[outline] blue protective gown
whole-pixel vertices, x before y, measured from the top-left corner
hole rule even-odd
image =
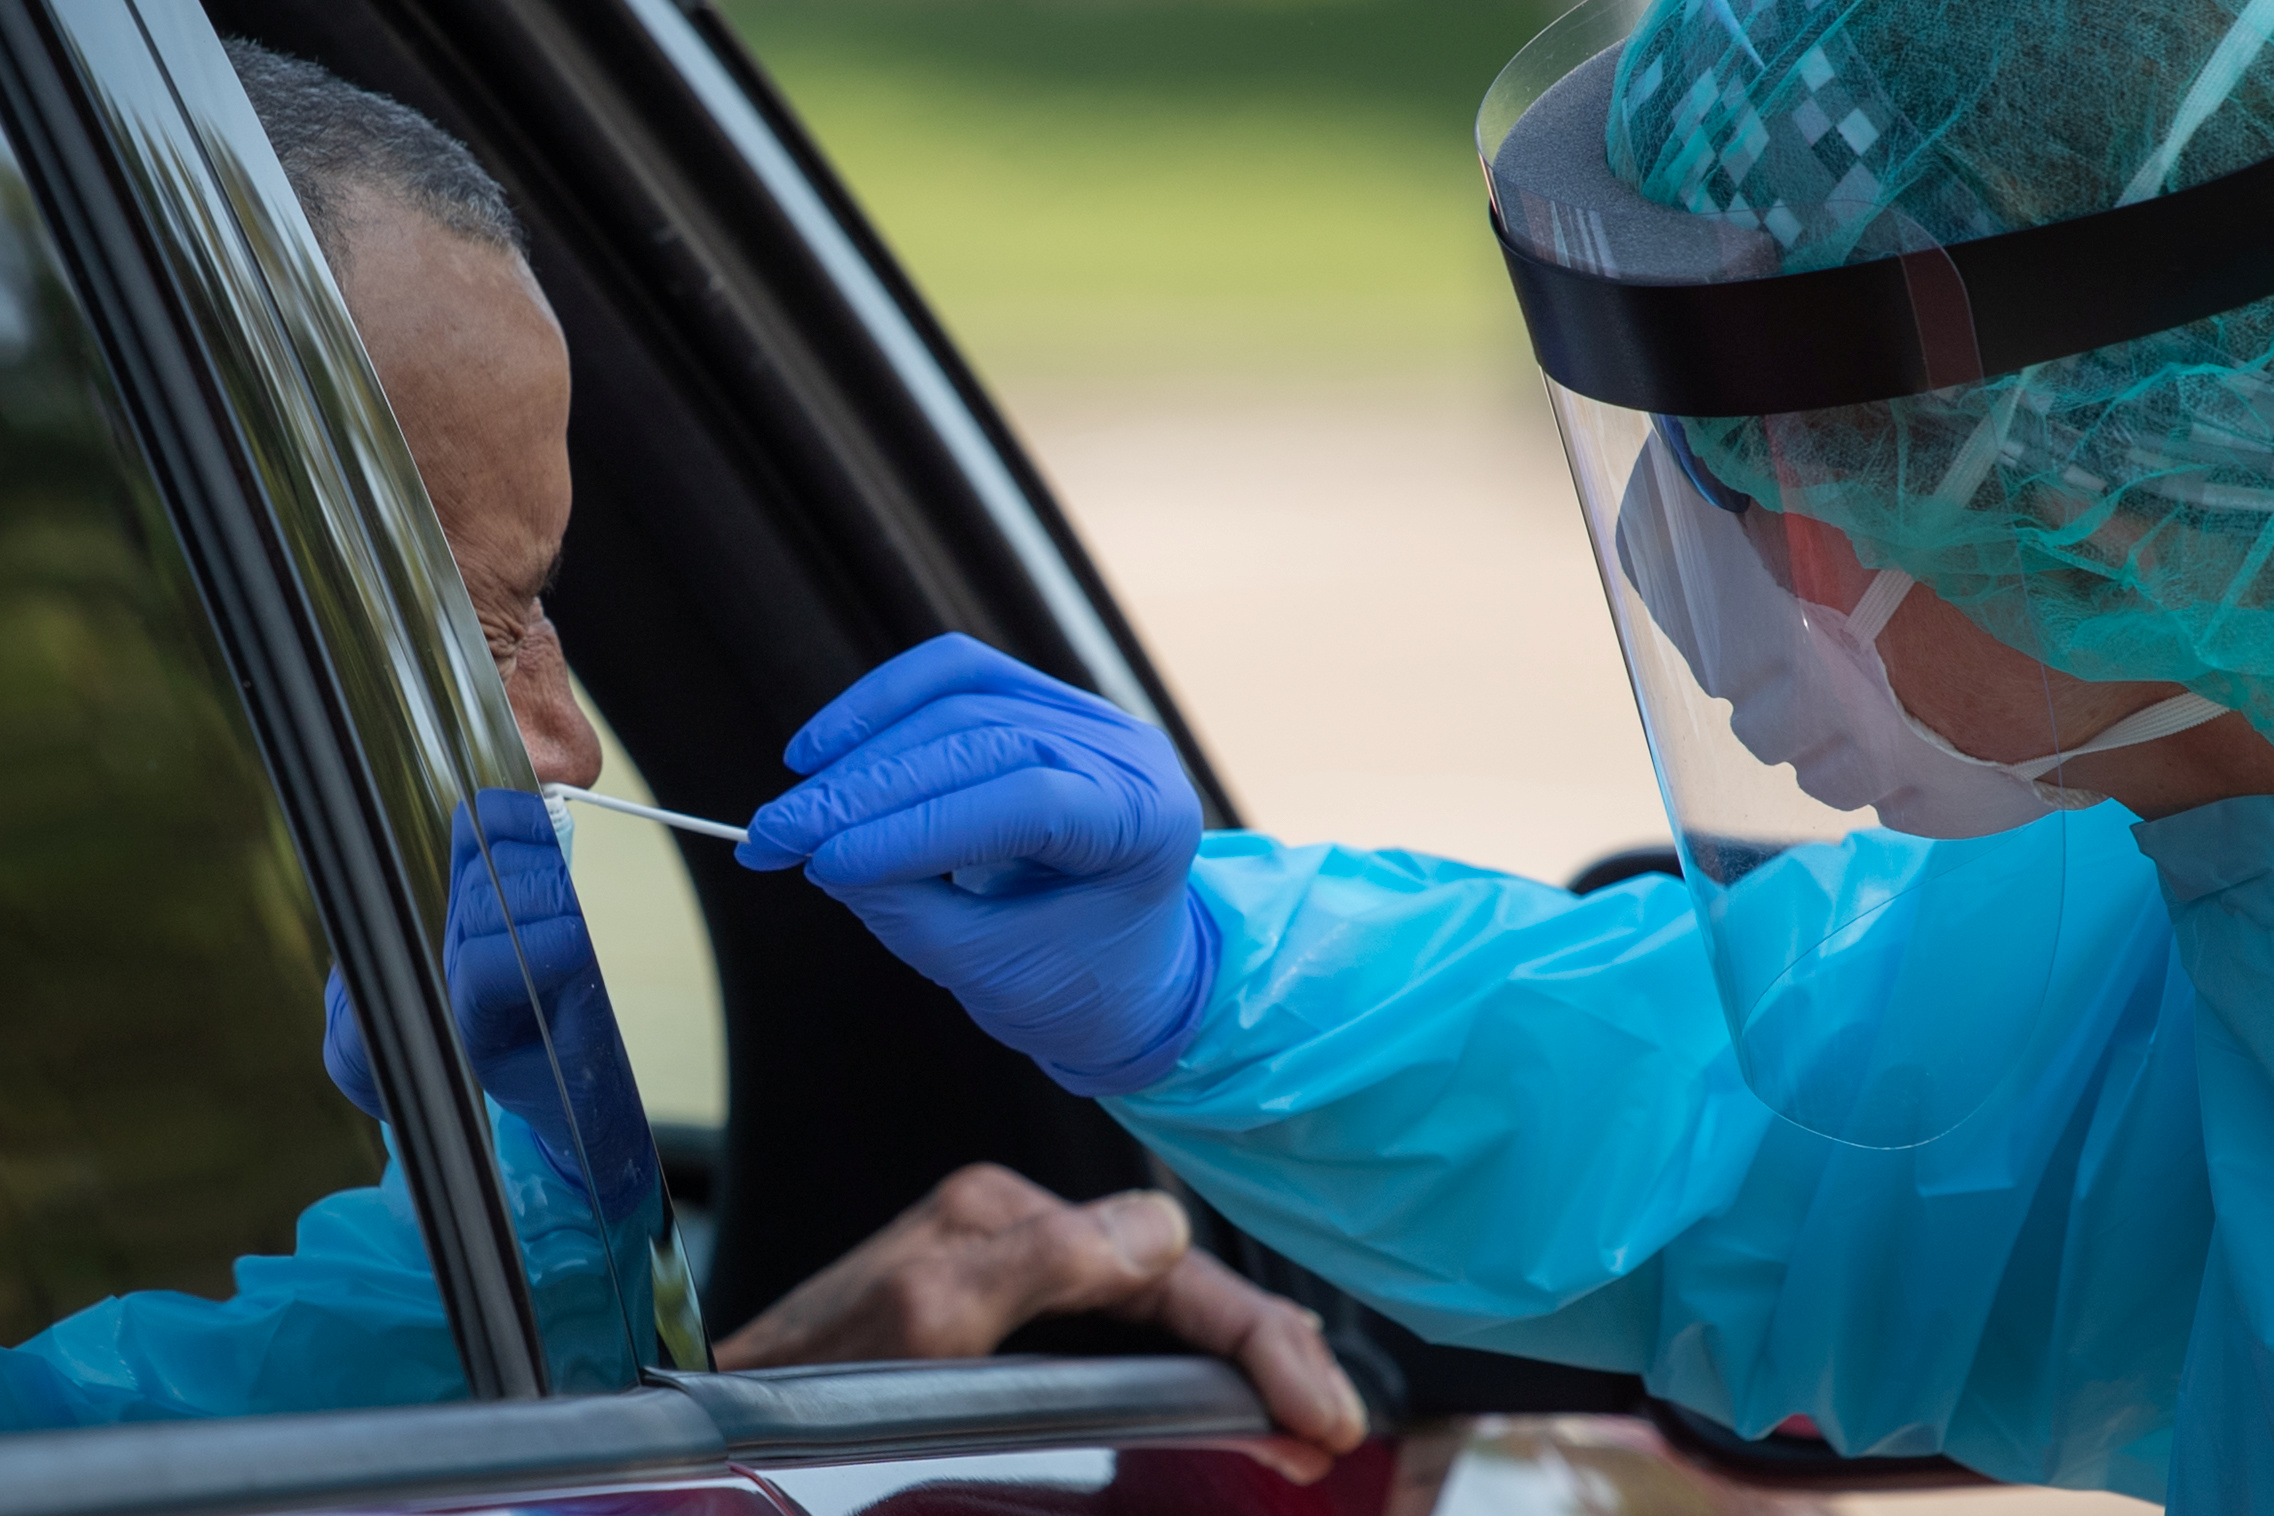
[[[235,1296],[221,1302],[158,1289],[111,1297],[61,1320],[14,1349],[0,1349],[0,1430],[15,1431],[133,1421],[417,1404],[463,1398],[468,1390],[402,1172],[391,1160],[379,1185],[330,1194],[301,1213],[292,1255],[238,1259]],[[627,1333],[582,1187],[562,1180],[523,1121],[491,1105],[498,1156],[557,1389],[618,1390],[637,1377]],[[654,1232],[661,1198],[651,1195],[647,1211],[610,1230],[627,1291],[646,1299],[647,1237]],[[652,1341],[639,1349],[652,1361]]]
[[[2274,796],[2220,802],[2137,828],[2140,845],[2161,871],[2180,956],[2199,998],[2196,1032],[2201,1110],[2216,1217],[2179,1399],[2171,1494],[2175,1510],[2251,1510],[2274,1503],[2274,1196],[2274,874]]]
[[[1901,1151],[1845,1147],[1774,1118],[1741,1080],[1688,891],[1671,878],[1641,878],[1588,896],[1413,854],[1283,847],[1248,833],[1209,837],[1191,876],[1222,931],[1224,955],[1201,1030],[1169,1078],[1109,1105],[1127,1126],[1236,1223],[1432,1340],[1644,1375],[1653,1391],[1755,1437],[1805,1413],[1847,1454],[1946,1453],[1994,1477],[2164,1497],[2177,1428],[2183,1493],[2245,1442],[2274,1466],[2263,1406],[2274,1361],[2274,1028],[2252,1052],[2219,1000],[2274,1006],[2274,890],[2258,861],[2274,857],[2274,798],[2206,808],[2248,814],[2254,832],[2200,812],[2140,829],[2114,804],[2070,817],[2060,943],[2048,992],[2061,1012],[2031,1046],[2019,1086],[1940,1141]],[[2178,879],[2183,856],[2248,860],[2251,906],[2189,905],[2177,938],[2145,846]],[[1994,951],[1997,912],[1985,906],[1981,941],[1950,950]],[[2215,1010],[2199,1039],[2193,971]]]

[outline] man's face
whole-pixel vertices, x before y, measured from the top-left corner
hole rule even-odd
[[[348,198],[348,256],[340,273],[343,293],[432,499],[499,669],[539,781],[589,786],[600,773],[599,738],[574,702],[558,638],[540,599],[555,567],[570,513],[571,489],[566,443],[571,374],[562,333],[531,271],[519,254],[470,242],[393,199],[362,191]]]

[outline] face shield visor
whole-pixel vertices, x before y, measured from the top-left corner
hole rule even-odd
[[[2274,674],[2274,601],[2254,577],[2274,543],[2274,397],[2248,357],[2274,330],[2274,162],[2171,190],[2146,175],[2128,204],[2015,230],[1933,207],[1977,235],[1938,238],[1884,186],[1919,137],[1835,28],[1765,57],[1723,6],[1730,63],[1713,68],[1636,30],[1652,18],[1633,0],[1588,0],[1520,52],[1486,98],[1478,133],[1497,225],[1568,453],[1742,1071],[1764,1102],[1800,1126],[1852,1145],[1903,1148],[1948,1133],[2008,1086],[2057,1011],[2046,992],[2061,943],[2068,828],[2076,810],[2102,802],[2093,763],[2240,710],[2264,733],[2274,718],[2255,681]],[[2248,638],[2218,626],[2220,600],[2256,628]],[[1630,123],[1648,109],[1666,128],[1644,145]]]

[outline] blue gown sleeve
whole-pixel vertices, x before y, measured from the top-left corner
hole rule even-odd
[[[401,1168],[391,1159],[379,1184],[328,1195],[301,1213],[292,1255],[240,1257],[235,1266],[236,1293],[219,1301],[159,1289],[108,1298],[65,1318],[13,1349],[0,1350],[0,1429],[27,1430],[142,1420],[225,1416],[425,1403],[464,1398],[467,1388]],[[617,1390],[636,1374],[627,1361],[634,1348],[582,1188],[560,1178],[525,1122],[491,1105],[498,1155],[557,1388]],[[633,1215],[611,1229],[617,1273],[639,1271],[626,1285],[645,1290],[647,1216]]]
[[[2048,991],[2061,1005],[2013,1092],[1937,1143],[1896,1153],[1843,1147],[1773,1118],[1740,1079],[1687,890],[1673,879],[1641,878],[1582,898],[1536,883],[1410,854],[1282,847],[1246,833],[1210,837],[1192,876],[1223,934],[1224,954],[1201,1031],[1167,1079],[1108,1107],[1237,1224],[1432,1340],[1644,1375],[1654,1392],[1756,1437],[1803,1413],[1849,1454],[1942,1451],[1997,1477],[2162,1494],[2183,1343],[2210,1226],[2190,1051],[2192,1000],[2152,876],[2112,805],[2071,818],[2060,953]]]
[[[1579,900],[1558,889],[1418,855],[1278,846],[1256,836],[1210,836],[1193,875],[1224,936],[1219,971],[1201,1030],[1168,1080],[1108,1105],[1185,1178],[1264,1242],[1359,1290],[1429,1339],[1462,1343],[1511,1319],[1548,1315],[1625,1275],[1691,1224],[1732,1200],[1771,1119],[1738,1076],[1685,888],[1663,875],[1637,879]]]

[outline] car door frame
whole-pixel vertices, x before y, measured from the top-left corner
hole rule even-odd
[[[280,497],[261,465],[283,455],[313,470],[342,466],[337,437],[307,435],[299,423],[328,409],[311,393],[277,404],[273,380],[213,337],[246,319],[276,323],[266,336],[292,350],[270,275],[214,170],[211,135],[225,124],[195,115],[178,71],[168,69],[137,0],[76,0],[66,11],[39,0],[0,0],[0,115],[105,356],[234,678],[363,1031],[469,1386],[478,1399],[542,1395],[547,1368],[478,1089],[459,1051],[448,1000],[383,795],[286,517],[306,503]],[[376,394],[376,381],[333,354],[298,353]],[[264,139],[237,142],[239,162],[276,164]],[[366,489],[399,488],[399,481],[366,475]],[[301,536],[326,527],[301,519]]]

